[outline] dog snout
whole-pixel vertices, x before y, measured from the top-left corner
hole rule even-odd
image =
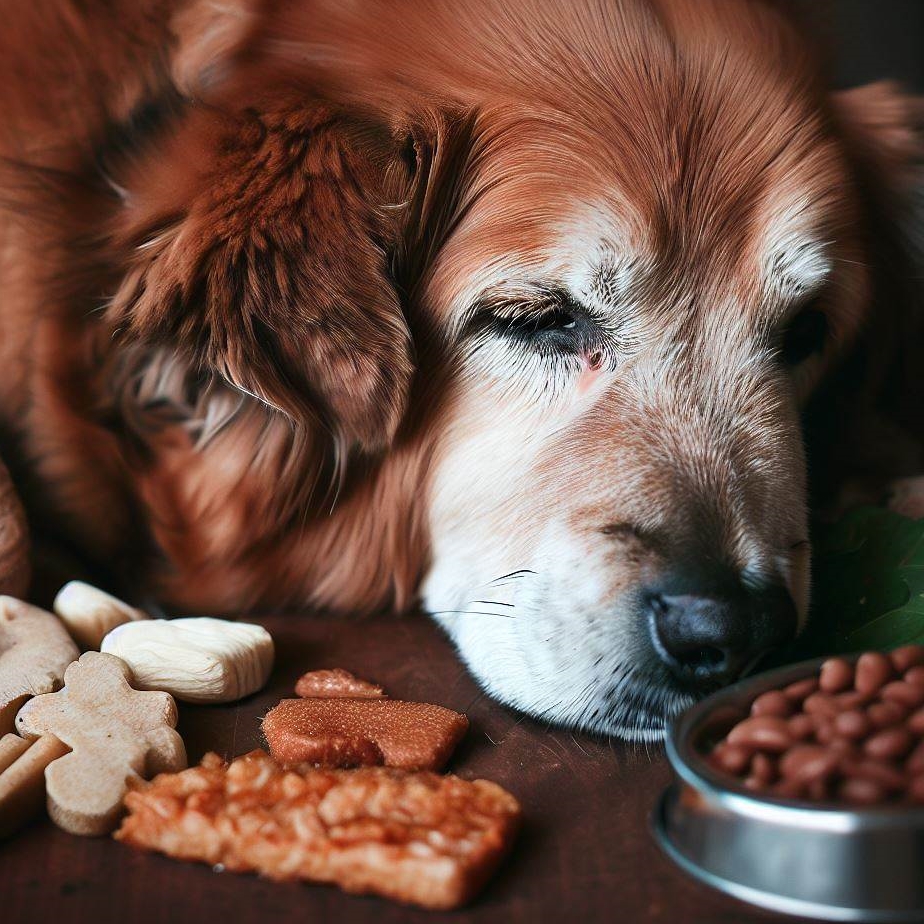
[[[733,588],[679,589],[669,583],[662,587],[649,590],[646,595],[649,630],[654,650],[676,679],[696,689],[704,690],[735,680],[762,655],[794,638],[797,625],[796,607],[788,591],[779,584],[752,591],[740,585]]]

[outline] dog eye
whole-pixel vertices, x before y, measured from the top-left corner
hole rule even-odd
[[[573,332],[577,329],[578,323],[574,314],[563,307],[553,307],[537,310],[529,310],[521,314],[508,318],[499,319],[502,330],[506,335],[525,338],[534,338],[544,335]]]
[[[791,322],[784,334],[781,349],[782,360],[788,367],[796,367],[813,355],[823,350],[828,328],[827,318],[824,312],[810,304],[801,310]]]

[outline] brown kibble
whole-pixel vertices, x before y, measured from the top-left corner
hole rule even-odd
[[[864,752],[873,758],[881,760],[891,760],[904,756],[910,749],[913,743],[912,738],[908,731],[901,727],[891,727],[879,732],[866,740],[863,746]]]
[[[881,696],[883,700],[896,702],[910,709],[916,708],[924,704],[924,688],[904,681],[893,681],[882,687]]]
[[[913,749],[906,759],[905,764],[906,768],[911,772],[915,774],[920,773],[924,773],[924,740],[922,740]]]
[[[838,734],[850,739],[860,739],[869,734],[871,724],[864,712],[855,709],[844,712],[835,717],[833,721],[835,730]]]
[[[877,728],[886,728],[901,723],[907,715],[907,709],[892,700],[891,702],[884,702],[874,703],[867,708],[867,715],[871,723]]]
[[[847,803],[859,805],[872,805],[880,803],[886,798],[886,791],[876,783],[870,780],[858,778],[850,778],[843,781],[838,789],[838,797]]]
[[[385,696],[383,688],[361,679],[346,670],[335,668],[307,672],[300,677],[295,686],[296,695],[303,698],[319,697],[324,698],[381,698]]]
[[[800,799],[804,797],[807,789],[807,784],[801,780],[791,777],[783,777],[772,789],[773,794],[780,798],[791,799]]]
[[[794,682],[785,687],[783,691],[788,697],[796,701],[800,702],[810,695],[818,690],[818,680],[814,677],[810,677],[799,681]]]
[[[812,717],[803,713],[800,713],[791,717],[788,721],[788,727],[793,738],[799,740],[803,740],[812,736],[815,731],[815,723]]]
[[[754,755],[751,764],[751,776],[760,781],[763,785],[767,785],[777,778],[777,768],[776,763],[772,758],[765,754],[759,752]]]
[[[818,745],[797,745],[782,756],[779,766],[781,775],[785,778],[791,778],[807,785],[830,776],[838,766],[839,760],[838,755],[829,749]]]
[[[794,742],[786,720],[778,717],[770,716],[761,716],[746,719],[735,726],[729,733],[727,739],[729,743],[748,748],[775,751],[784,751]]]
[[[917,804],[924,804],[924,775],[920,775],[915,777],[909,782],[908,793],[910,801]]]
[[[815,736],[818,742],[826,745],[831,743],[836,736],[833,719],[825,716],[813,716],[815,727]]]
[[[872,697],[868,694],[864,694],[853,690],[836,695],[835,700],[840,710],[853,710],[866,705],[870,702]]]
[[[914,644],[910,644],[893,650],[890,654],[890,659],[895,669],[898,673],[902,674],[911,668],[924,665],[924,645]]]
[[[871,651],[861,654],[856,663],[855,676],[855,688],[862,693],[872,693],[877,691],[895,674],[891,659],[880,652]]]
[[[820,667],[819,686],[822,691],[830,694],[842,692],[852,685],[854,680],[854,670],[852,665],[842,658],[828,658]]]
[[[808,795],[811,800],[818,802],[829,800],[830,796],[829,779],[825,778],[819,778],[808,785]]]
[[[766,715],[780,717],[787,717],[792,713],[794,706],[793,701],[780,690],[771,690],[757,697],[751,707],[751,716],[762,716]]]
[[[257,872],[274,879],[325,881],[353,893],[372,893],[433,909],[453,909],[473,898],[509,850],[520,820],[520,806],[510,794],[492,782],[382,768],[286,771],[260,750],[225,764],[214,754],[206,755],[201,765],[178,774],[161,774],[149,785],[135,785],[125,800],[129,813],[115,837],[127,844],[184,859],[224,865],[227,870]]]
[[[820,716],[828,718],[832,718],[837,715],[839,711],[837,703],[833,696],[822,692],[817,692],[807,697],[803,704],[803,708],[805,712],[814,716]]]
[[[713,752],[712,756],[718,768],[733,775],[740,775],[748,768],[751,758],[751,751],[722,741]]]
[[[924,738],[924,709],[919,709],[910,716],[907,721],[907,727],[913,734]]]
[[[857,752],[855,743],[848,739],[843,737],[833,737],[827,744],[829,749],[840,757],[845,756],[855,756]]]
[[[343,767],[380,764],[411,770],[438,770],[444,765],[468,728],[468,718],[441,706],[382,699],[308,698],[284,700],[268,713],[263,720],[263,731],[274,759],[285,765],[305,763],[330,767]]]
[[[889,655],[867,651],[856,658],[856,669],[848,658],[830,657],[821,663],[817,677],[809,677],[778,690],[766,690],[753,700],[750,717],[731,729],[726,739],[709,754],[710,762],[724,772],[744,778],[744,785],[753,791],[789,799],[816,802],[844,801],[857,806],[890,803],[924,802],[924,646],[906,646]]]
[[[845,777],[864,779],[875,783],[885,789],[899,791],[905,786],[905,780],[903,773],[890,763],[877,759],[863,758],[859,759],[849,756],[843,756],[840,762],[840,771]]]

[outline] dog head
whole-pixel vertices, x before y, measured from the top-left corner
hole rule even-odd
[[[859,334],[870,296],[858,165],[898,177],[912,157],[911,102],[893,90],[861,91],[833,98],[823,90],[816,63],[796,29],[770,3],[627,2],[610,4],[458,3],[440,12],[428,4],[333,4],[283,4],[257,31],[244,71],[253,82],[271,60],[275,80],[324,98],[356,121],[336,142],[363,155],[361,166],[328,148],[353,203],[333,193],[325,227],[340,223],[335,239],[291,232],[302,219],[287,207],[241,229],[273,245],[235,251],[246,262],[240,297],[220,312],[211,293],[230,291],[208,260],[184,277],[184,250],[173,243],[161,286],[147,263],[121,303],[143,333],[172,318],[175,335],[233,384],[298,420],[306,411],[293,397],[308,394],[347,444],[372,450],[400,441],[427,445],[416,504],[425,504],[430,553],[422,597],[484,685],[499,699],[552,721],[644,738],[662,734],[665,718],[699,692],[738,676],[768,650],[790,640],[806,620],[810,583],[805,462],[799,408]],[[273,192],[251,179],[234,194],[270,201]],[[251,272],[254,252],[271,262],[267,273]],[[208,312],[174,310],[188,295]]]

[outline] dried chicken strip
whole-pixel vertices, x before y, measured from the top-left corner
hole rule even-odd
[[[486,882],[510,846],[520,820],[520,806],[510,794],[492,782],[385,768],[284,770],[265,752],[255,751],[226,764],[215,754],[206,755],[199,767],[157,777],[150,783],[137,782],[125,800],[129,813],[115,837],[136,847],[160,851],[179,859],[202,861],[234,871],[255,871],[274,879],[302,879],[336,884],[347,892],[376,894],[433,909],[452,909],[470,900]]]

